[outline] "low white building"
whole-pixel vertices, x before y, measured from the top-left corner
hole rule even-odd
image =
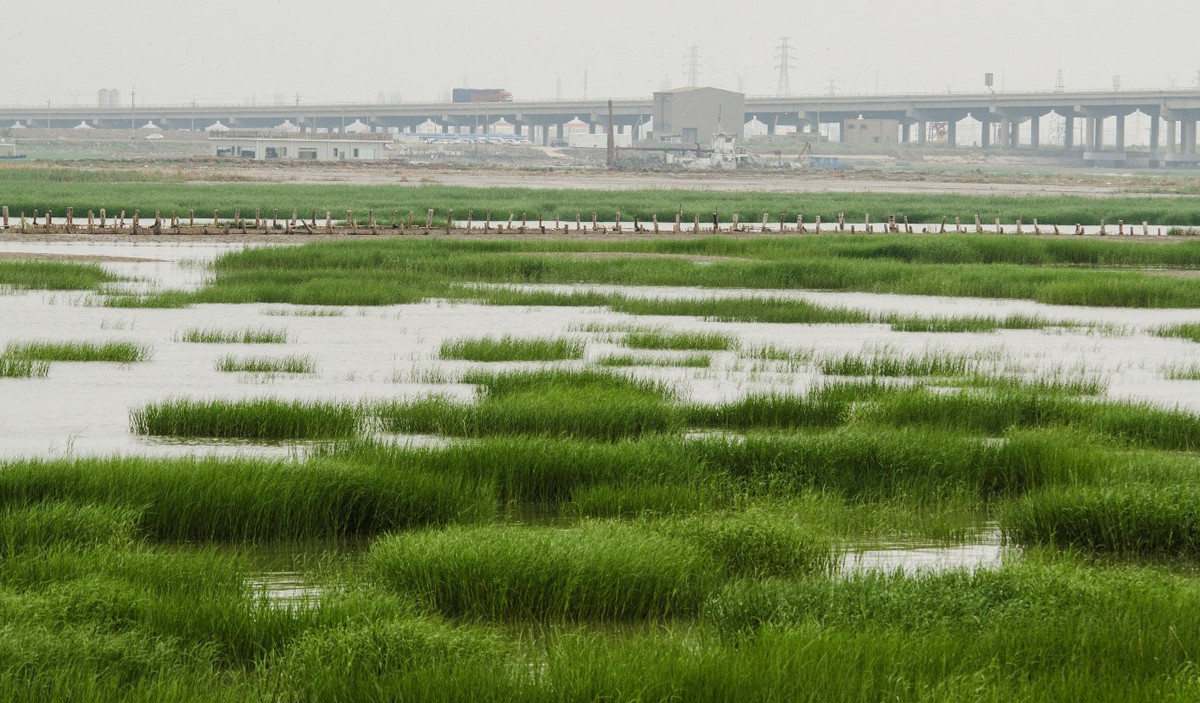
[[[219,157],[231,157],[257,160],[288,159],[326,161],[351,160],[372,160],[382,158],[393,148],[391,135],[381,133],[352,135],[337,133],[309,133],[243,132],[231,131],[210,134],[211,155]]]

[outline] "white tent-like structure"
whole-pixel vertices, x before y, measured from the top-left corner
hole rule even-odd
[[[353,122],[345,127],[345,133],[352,134],[367,133],[371,131],[369,126],[357,119]]]
[[[214,132],[219,133],[230,131],[230,128],[218,121],[206,127],[204,131],[212,133]]]
[[[295,124],[290,122],[290,120],[285,120],[284,122],[272,128],[271,131],[275,132],[292,133],[297,133],[301,132],[300,127]]]
[[[93,127],[85,122],[87,121],[81,121],[80,125],[76,125],[73,129],[78,130],[84,130],[93,129]]]
[[[140,129],[159,130],[160,128],[151,121],[148,121],[145,125],[141,126]]]

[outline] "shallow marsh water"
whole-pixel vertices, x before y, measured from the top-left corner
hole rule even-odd
[[[92,294],[37,291],[0,294],[0,345],[31,340],[125,340],[152,346],[152,360],[131,364],[52,362],[48,378],[0,380],[0,458],[125,454],[172,456],[204,454],[303,457],[314,444],[167,440],[136,435],[129,428],[129,411],[164,398],[263,397],[357,401],[409,399],[435,393],[467,401],[475,396],[473,386],[435,382],[480,364],[438,359],[438,348],[447,339],[484,336],[573,337],[588,342],[584,361],[562,363],[577,367],[624,350],[619,333],[585,331],[629,325],[677,330],[719,331],[736,337],[743,351],[764,346],[823,354],[866,353],[883,348],[898,355],[929,351],[987,355],[1006,369],[1034,377],[1055,373],[1096,375],[1108,384],[1108,395],[1200,410],[1200,381],[1168,380],[1164,368],[1200,365],[1200,345],[1184,340],[1158,338],[1147,333],[1153,326],[1200,321],[1200,310],[1137,310],[1050,306],[1024,301],[816,292],[596,286],[537,286],[541,289],[610,291],[632,296],[675,298],[759,296],[796,299],[871,312],[945,316],[1033,315],[1056,321],[1101,325],[1106,328],[1059,328],[952,334],[895,332],[881,324],[837,325],[713,323],[680,317],[639,317],[593,308],[545,307],[494,307],[433,301],[412,305],[334,308],[327,316],[284,305],[200,305],[186,309],[122,309],[99,307]],[[111,272],[137,280],[127,290],[194,289],[210,275],[204,263],[243,244],[136,243],[0,244],[0,251],[145,259],[98,262]],[[633,367],[625,372],[669,381],[689,400],[717,403],[764,391],[801,392],[828,379],[810,365],[756,360],[730,351],[714,353],[711,368]],[[905,543],[863,545],[847,551],[843,571],[987,568],[1000,564],[1007,554],[995,533],[984,531],[982,537],[954,546]],[[216,362],[225,355],[252,357],[309,356],[317,369],[311,374],[242,374],[217,371]],[[199,344],[180,341],[181,333],[193,328],[286,330],[289,341],[283,344]],[[285,600],[313,595],[286,574],[277,578],[265,576],[256,588]],[[445,441],[428,437],[395,437],[394,441],[427,444]],[[673,357],[680,353],[639,351],[638,355]],[[513,363],[486,365],[493,369],[529,367]]]

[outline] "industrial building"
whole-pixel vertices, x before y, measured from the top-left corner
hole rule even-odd
[[[709,87],[693,87],[676,89],[654,93],[653,126],[655,139],[661,141],[675,141],[686,143],[709,144],[716,133],[725,134],[740,140],[743,136],[745,108],[745,94]]]
[[[210,132],[211,155],[222,157],[233,157],[256,160],[285,159],[328,161],[351,160],[372,160],[384,157],[392,148],[392,138],[389,134],[295,133],[274,131],[244,132],[230,130],[222,132]]]
[[[846,119],[842,126],[842,142],[849,144],[899,144],[899,121],[892,119],[871,119],[857,118],[855,119]]]

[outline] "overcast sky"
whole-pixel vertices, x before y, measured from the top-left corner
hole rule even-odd
[[[141,0],[1,0],[0,15],[0,104],[94,104],[99,88],[119,89],[124,104],[135,85],[139,104],[295,101],[376,101],[381,93],[408,101],[437,100],[452,87],[504,87],[519,99],[584,98],[585,65],[589,97],[645,97],[664,86],[686,86],[688,47],[699,45],[699,83],[764,95],[776,94],[779,37],[788,36],[794,49],[790,80],[792,94],[837,93],[981,91],[984,72],[994,72],[997,90],[1052,90],[1061,67],[1067,89],[1110,89],[1117,74],[1124,89],[1195,87],[1200,69],[1200,4],[1195,0],[927,0],[858,0],[729,2],[608,0],[604,2],[342,0],[335,2],[260,0],[200,0],[189,4]]]

